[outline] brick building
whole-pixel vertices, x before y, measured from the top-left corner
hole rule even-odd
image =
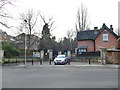
[[[112,25],[111,24],[109,29],[104,23],[101,29],[99,29],[96,27],[94,27],[94,30],[79,31],[77,34],[78,46],[77,48],[79,52],[88,52],[95,51],[99,51],[101,47],[102,48],[110,49],[114,50],[118,48],[118,43],[117,41],[118,37],[113,31]]]
[[[118,48],[120,51],[120,35],[117,41],[118,41]]]
[[[7,33],[1,30],[0,31],[0,41],[6,41],[10,42],[10,39]]]
[[[18,49],[25,49],[25,33],[20,34],[15,37],[15,43]],[[39,37],[35,35],[31,35],[31,39],[30,39],[30,50],[38,50],[38,46],[39,46],[39,40],[40,40]],[[27,45],[28,45],[28,41],[29,40],[28,37],[29,37],[29,35],[27,35]],[[27,47],[28,47],[28,46]]]

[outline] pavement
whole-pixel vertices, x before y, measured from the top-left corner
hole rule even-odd
[[[34,62],[33,66],[31,63],[32,62],[28,62],[26,65],[26,66],[22,63],[16,64],[18,65],[14,64],[8,64],[2,65],[2,69],[6,69],[4,68],[10,69],[10,68],[14,69],[15,67],[15,69],[19,68],[17,69],[22,68],[20,69],[24,68],[31,69],[35,69],[50,68],[93,68],[108,69],[120,69],[120,65],[110,64],[106,64],[102,65],[101,63],[91,63],[90,65],[86,62],[80,62],[82,63],[78,62],[71,62],[69,66],[69,64],[63,65],[54,65],[53,61],[50,66],[49,63],[50,62],[43,62],[43,63],[41,66],[39,62]]]

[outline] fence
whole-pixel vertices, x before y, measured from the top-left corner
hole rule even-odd
[[[92,52],[83,52],[77,53],[77,57],[92,57],[95,58],[93,57],[99,58],[100,56],[100,51],[96,51]]]
[[[13,65],[21,64],[25,64],[25,57],[18,57],[14,58],[4,58],[2,62],[3,65],[7,65],[10,64],[8,65],[12,64],[11,65],[15,64]],[[39,57],[26,57],[26,62],[28,62],[32,64],[30,65],[34,65],[35,62],[40,63],[38,64],[42,65],[44,61],[47,61],[49,65],[50,63],[50,66],[52,61],[54,61],[52,59],[46,60],[46,58],[42,59]]]

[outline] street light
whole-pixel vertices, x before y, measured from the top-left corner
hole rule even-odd
[[[24,63],[26,68],[26,54],[27,42],[27,38],[26,40],[27,36],[25,32],[25,60]],[[27,25],[26,27],[27,23],[26,25],[27,21],[25,18],[24,23],[25,21],[25,27],[27,30]]]

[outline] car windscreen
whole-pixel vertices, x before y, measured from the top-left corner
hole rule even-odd
[[[65,56],[57,56],[57,58],[65,58]]]

